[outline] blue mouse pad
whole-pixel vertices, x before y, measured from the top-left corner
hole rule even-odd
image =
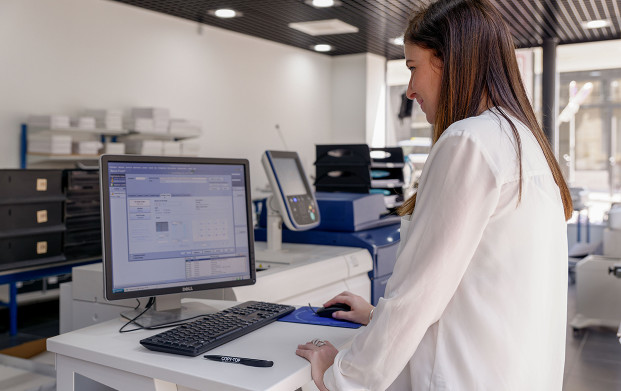
[[[361,324],[349,322],[349,321],[338,320],[333,318],[325,318],[317,315],[307,306],[299,308],[287,315],[278,319],[278,321],[308,324],[349,328],[358,328],[362,326]],[[312,307],[316,310],[317,310],[317,307]]]

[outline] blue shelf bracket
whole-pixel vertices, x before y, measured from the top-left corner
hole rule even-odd
[[[21,132],[20,137],[21,141],[20,158],[20,168],[25,169],[27,165],[27,125],[22,123],[21,128]]]

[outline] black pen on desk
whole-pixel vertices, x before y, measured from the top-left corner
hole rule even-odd
[[[239,357],[226,356],[216,355],[204,355],[203,357],[210,360],[228,363],[234,363],[239,364],[256,367],[272,367],[274,363],[271,361],[256,359],[247,358]]]

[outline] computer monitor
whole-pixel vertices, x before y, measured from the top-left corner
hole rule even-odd
[[[256,280],[249,172],[249,162],[244,159],[229,159],[116,155],[103,155],[100,159],[100,168],[105,298],[111,300],[146,297],[156,297],[156,306],[136,321],[144,327],[182,320],[214,311],[208,308],[191,303],[180,305],[180,293],[253,284]],[[129,319],[135,317],[141,309],[122,314]]]

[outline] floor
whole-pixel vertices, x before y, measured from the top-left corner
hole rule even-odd
[[[18,334],[15,336],[9,336],[9,316],[7,307],[0,309],[0,350],[27,342],[53,336],[58,335],[59,331],[59,302],[57,298],[52,300],[43,301],[32,304],[24,305],[20,305],[18,309]]]
[[[586,329],[582,335],[575,337],[572,330],[568,325],[565,371],[563,391],[608,391],[621,390],[621,345],[616,335],[616,330],[598,329]],[[19,334],[13,338],[8,335],[8,312],[4,309],[0,310],[0,350],[12,346],[33,340],[57,335],[59,327],[58,314],[58,300],[44,302],[20,307],[19,312]],[[575,286],[571,285],[568,291],[568,319],[572,318],[576,312],[575,303]]]

